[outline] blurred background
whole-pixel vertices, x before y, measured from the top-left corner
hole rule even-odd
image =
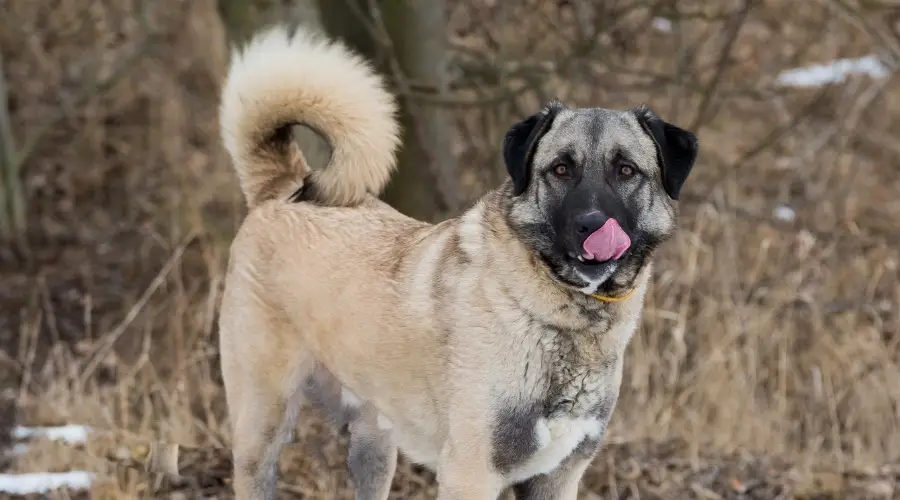
[[[900,141],[900,95],[894,70],[900,62],[900,5],[892,0],[521,0],[0,0],[0,374],[0,498],[229,498],[228,437],[216,348],[216,318],[229,244],[245,212],[237,181],[218,138],[218,95],[231,48],[266,23],[290,19],[340,37],[375,63],[402,101],[405,133],[398,172],[383,197],[407,215],[435,221],[456,215],[504,178],[500,141],[507,128],[555,96],[572,105],[625,109],[642,103],[700,136],[701,154],[681,199],[680,232],[659,257],[643,321],[628,351],[622,391],[605,447],[585,477],[580,498],[900,498]],[[311,412],[297,428],[296,442],[282,455],[279,498],[352,498],[345,462],[346,439]],[[151,476],[120,465],[143,457],[151,440],[181,443],[183,478]],[[435,498],[434,476],[401,461],[392,498]],[[308,131],[296,136],[315,166],[328,150]]]

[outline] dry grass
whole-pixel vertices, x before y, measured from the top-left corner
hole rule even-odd
[[[798,467],[869,468],[900,461],[900,283],[900,210],[896,136],[900,122],[898,83],[857,78],[825,90],[775,91],[770,84],[775,72],[797,63],[870,53],[872,43],[819,3],[770,2],[752,11],[734,44],[732,62],[701,124],[702,155],[682,204],[681,232],[660,256],[643,324],[628,352],[625,381],[607,441],[617,443],[678,441],[685,444],[669,454],[707,464],[744,452],[774,457]],[[147,27],[136,20],[137,2],[97,0],[93,2],[10,0],[0,33],[0,45],[11,92],[10,112],[18,136],[25,136],[82,87],[115,68],[125,52],[137,46],[144,56],[108,90],[72,107],[42,140],[26,167],[30,206],[30,256],[0,249],[0,371],[7,398],[17,398],[16,421],[28,425],[76,423],[208,449],[225,449],[229,444],[215,349],[215,320],[228,243],[243,214],[243,203],[216,136],[217,91],[225,60],[223,37],[211,0],[156,0]],[[638,11],[600,35],[603,63],[560,65],[545,76],[545,91],[575,102],[625,107],[646,100],[669,119],[690,125],[704,105],[703,84],[714,78],[720,46],[727,21],[690,20],[681,35],[654,32],[647,11]],[[490,34],[503,58],[563,61],[566,34],[580,18],[565,11],[503,10],[506,21],[469,27],[468,18],[499,15],[497,2],[453,3],[453,42],[476,53]],[[349,485],[343,461],[344,439],[313,416],[298,429],[297,444],[283,458],[284,495],[299,498],[344,498]],[[499,178],[498,134],[541,95],[534,91],[496,109],[458,109],[459,150],[474,197]],[[109,443],[98,442],[76,451],[51,442],[38,445],[10,466],[16,472],[90,468],[109,480],[94,492],[95,498],[143,498],[149,483],[119,474],[101,457]],[[631,497],[626,474],[602,457],[586,481],[586,498]],[[428,498],[435,494],[430,476],[403,464],[396,482],[396,498]],[[691,78],[666,78],[684,73],[672,51],[694,46]],[[609,456],[653,462],[653,454],[622,445]],[[779,204],[794,208],[796,220],[780,223],[770,215]],[[541,42],[527,48],[520,39],[525,26]]]

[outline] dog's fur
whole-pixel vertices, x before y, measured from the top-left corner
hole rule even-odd
[[[575,499],[580,477],[597,450],[617,400],[623,372],[623,354],[639,320],[654,250],[675,231],[677,195],[696,158],[696,136],[660,119],[647,107],[618,111],[596,108],[573,109],[555,101],[510,129],[502,146],[510,178],[459,217],[433,225],[408,218],[376,198],[395,167],[395,151],[399,144],[395,102],[368,64],[339,44],[305,32],[276,28],[258,34],[232,61],[221,104],[221,130],[250,209],[232,245],[220,320],[221,360],[233,432],[234,484],[238,500],[273,498],[278,451],[291,435],[303,401],[316,402],[351,432],[348,463],[359,499],[386,499],[399,452],[437,472],[440,499],[494,499],[508,486],[522,499]],[[580,262],[584,214],[617,219],[633,244],[618,261]],[[327,168],[310,172],[291,139],[290,127],[301,122],[326,136],[334,151]],[[620,301],[599,300],[593,296],[628,296]]]

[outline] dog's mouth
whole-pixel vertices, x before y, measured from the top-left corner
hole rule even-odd
[[[615,218],[609,218],[603,225],[586,236],[579,238],[580,248],[576,251],[568,251],[568,257],[585,266],[598,265],[621,259],[630,249],[632,245],[632,240]]]
[[[574,252],[568,252],[566,256],[569,261],[575,262],[583,266],[598,266],[619,260],[627,254],[627,250],[614,259],[613,258],[601,260],[596,258],[596,256],[585,252],[578,253]]]
[[[583,252],[569,252],[564,255],[568,267],[575,272],[578,277],[591,283],[599,282],[609,278],[619,267],[620,259],[612,259],[600,260],[590,256]]]

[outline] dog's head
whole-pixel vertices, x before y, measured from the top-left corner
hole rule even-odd
[[[693,133],[666,122],[645,106],[623,111],[595,108],[571,108],[554,101],[532,116],[512,126],[504,138],[504,158],[510,177],[508,184],[508,221],[514,232],[542,258],[557,279],[569,286],[590,293],[613,289],[615,284],[626,285],[635,277],[655,248],[674,233],[676,225],[676,203],[680,191],[694,164],[698,150],[698,141]]]

